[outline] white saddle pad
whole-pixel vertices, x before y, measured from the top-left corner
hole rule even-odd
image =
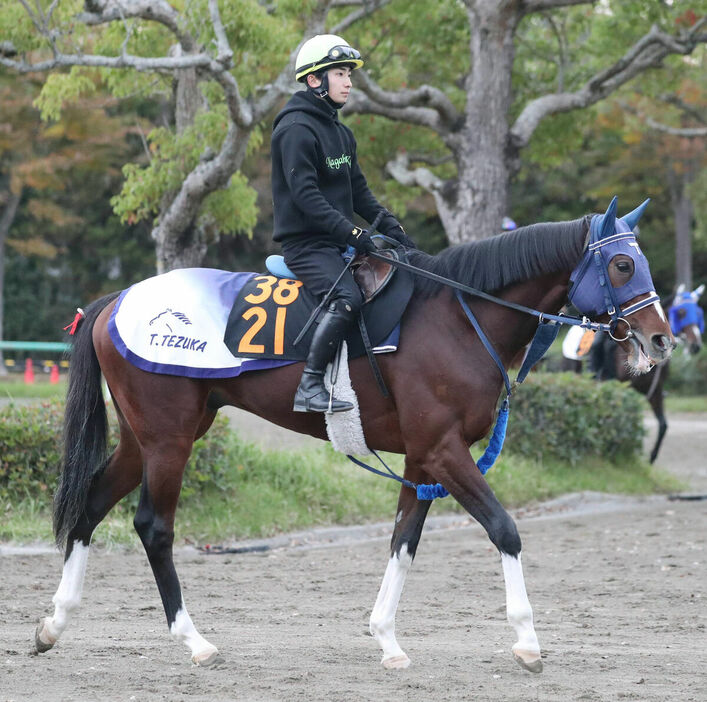
[[[234,357],[223,342],[224,331],[230,310],[237,295],[244,283],[257,273],[237,273],[205,268],[191,268],[175,270],[137,283],[122,293],[109,321],[109,332],[114,344],[122,356],[141,369],[151,372],[200,378],[234,377],[246,370],[272,368],[288,364],[293,361],[247,359]]]

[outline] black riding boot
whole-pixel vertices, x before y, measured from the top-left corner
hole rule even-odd
[[[314,334],[301,381],[295,395],[293,411],[300,412],[328,412],[330,408],[330,394],[324,383],[324,376],[327,364],[333,360],[340,342],[353,319],[353,312],[346,302],[332,302],[318,325]],[[350,403],[332,398],[331,405],[331,412],[339,412],[351,410],[354,406]]]

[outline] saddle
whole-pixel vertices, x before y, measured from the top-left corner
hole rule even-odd
[[[224,343],[234,356],[244,358],[302,361],[306,359],[315,329],[314,324],[296,346],[292,344],[319,303],[285,265],[282,256],[270,256],[266,261],[267,273],[255,276],[243,286],[231,309],[226,326]],[[414,280],[409,272],[395,269],[393,265],[385,262],[360,256],[352,264],[354,277],[364,294],[363,317],[371,346],[380,350],[394,350],[398,341],[385,348],[390,337],[396,334],[399,321],[412,295]],[[352,328],[346,338],[350,359],[367,354],[359,327]],[[380,251],[389,258],[400,258],[399,254],[394,248]]]
[[[389,283],[395,271],[394,266],[379,259],[372,259],[362,254],[357,254],[352,263],[351,267],[354,278],[364,296],[364,304],[368,303]],[[284,261],[284,257],[280,255],[269,255],[266,260],[266,267],[270,273],[280,278],[298,279],[296,275],[289,269]],[[378,253],[391,259],[400,260],[400,254],[394,249],[382,249]]]
[[[374,299],[388,284],[396,270],[394,266],[379,259],[373,259],[358,254],[352,263],[353,275],[355,280],[364,295],[364,305]],[[397,260],[401,259],[396,249],[385,249],[378,252],[382,255]]]

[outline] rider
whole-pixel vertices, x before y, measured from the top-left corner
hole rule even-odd
[[[332,287],[347,264],[341,256],[349,244],[362,254],[376,250],[368,233],[352,223],[354,211],[371,223],[382,208],[370,190],[358,164],[355,139],[350,129],[339,121],[337,111],[345,105],[352,86],[351,73],[363,65],[360,54],[341,37],[327,34],[314,36],[303,44],[296,58],[295,79],[305,84],[306,90],[296,92],[275,119],[271,144],[274,215],[274,240],[281,243],[286,264],[299,277],[314,296],[321,300]],[[294,399],[294,412],[329,412],[329,395],[324,384],[325,369],[336,353],[339,343],[362,307],[362,294],[348,269],[332,293],[328,305],[315,330],[302,378]],[[377,229],[406,246],[414,246],[395,217],[387,212]],[[332,398],[331,412],[352,410],[351,403]]]

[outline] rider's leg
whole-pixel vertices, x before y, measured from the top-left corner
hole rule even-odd
[[[340,342],[353,320],[354,311],[346,300],[335,300],[329,304],[315,331],[301,380],[294,399],[294,411],[307,412],[329,412],[330,394],[324,384],[324,377],[327,365],[333,360]],[[347,411],[353,408],[352,403],[331,398],[331,412]]]
[[[347,270],[330,296],[330,300],[315,330],[301,381],[295,396],[293,411],[316,412],[328,412],[330,407],[330,394],[324,386],[324,375],[327,365],[335,356],[338,346],[356,317],[363,303],[362,296],[351,272]],[[326,242],[316,242],[307,246],[287,245],[283,248],[285,261],[313,295],[320,299],[329,292],[346,265],[339,248]],[[331,402],[331,412],[351,410],[353,405],[333,398]]]

